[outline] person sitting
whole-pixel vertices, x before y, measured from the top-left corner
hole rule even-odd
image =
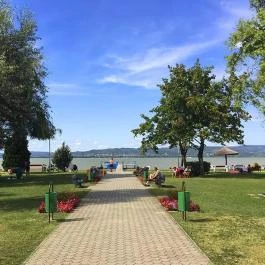
[[[74,172],[78,171],[78,168],[76,164],[75,163],[72,167],[72,171]]]
[[[83,180],[81,177],[74,174],[72,177],[73,184],[77,187],[81,187],[80,188],[84,186],[82,186]]]
[[[177,177],[177,168],[175,167],[171,168],[169,169],[171,169],[172,177],[173,178]]]
[[[162,182],[166,181],[165,180],[165,177],[161,174],[160,170],[156,167],[155,166],[154,171],[153,173],[149,175],[149,179],[148,180],[145,184],[147,186],[149,186],[149,182],[152,181],[156,182],[154,183],[160,186]]]
[[[179,167],[177,168],[176,169],[176,176],[179,177],[183,177],[184,169],[183,167]]]
[[[183,177],[190,177],[192,167],[191,169],[191,166],[187,166],[184,171],[183,173]]]

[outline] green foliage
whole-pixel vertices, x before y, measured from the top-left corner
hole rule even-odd
[[[64,143],[63,143],[61,148],[58,148],[54,153],[52,161],[56,166],[59,169],[63,171],[65,171],[67,167],[68,167],[71,162],[73,158],[71,154],[71,152],[69,146]]]
[[[54,216],[54,220],[49,224],[47,214],[38,214],[37,208],[42,200],[44,200],[44,194],[48,191],[50,182],[52,182],[58,195],[63,192],[73,192],[82,198],[88,191],[88,189],[76,189],[72,183],[71,175],[66,173],[46,174],[32,173],[29,177],[22,180],[15,180],[11,181],[6,178],[8,177],[0,176],[0,203],[1,229],[4,229],[4,233],[0,233],[0,253],[0,265],[7,265],[22,264],[52,230],[66,218],[68,214],[62,213],[56,213]],[[86,173],[84,172],[77,172],[76,174],[81,177]]]
[[[198,151],[198,157],[201,168],[201,174],[203,174],[203,153],[206,140],[213,142],[224,144],[226,142],[234,141],[239,143],[243,143],[243,127],[240,121],[249,119],[248,113],[238,106],[234,104],[234,100],[231,89],[226,80],[218,82],[214,81],[215,77],[212,73],[213,67],[202,67],[197,59],[193,67],[187,68],[182,64],[177,64],[176,67],[169,67],[170,77],[167,79],[163,79],[163,83],[159,85],[162,93],[162,97],[160,101],[160,105],[154,108],[150,111],[153,115],[152,117],[142,116],[144,120],[137,129],[132,130],[135,136],[142,135],[142,148],[145,152],[149,148],[156,149],[158,144],[168,144],[172,147],[179,145],[182,154],[186,155],[187,149],[191,146]]]
[[[187,162],[187,166],[191,166],[191,176],[200,176],[201,174],[201,170],[200,163],[197,161],[190,161],[192,162]],[[203,161],[204,174],[205,173],[209,173],[210,171],[210,162]]]
[[[265,0],[250,0],[250,5],[251,7],[256,9],[258,12],[261,8],[265,8]]]
[[[230,75],[229,78],[230,85],[233,90],[233,92],[236,96],[236,104],[239,105],[250,103],[257,107],[261,112],[265,113],[264,105],[265,91],[264,89],[265,85],[265,48],[264,44],[265,34],[265,2],[262,0],[251,0],[251,6],[255,8],[257,12],[255,16],[247,20],[240,20],[234,33],[232,33],[228,41],[228,45],[231,50],[231,54],[227,57],[228,71]]]
[[[255,163],[251,166],[251,170],[254,171],[260,171],[261,170],[261,166],[257,163]]]
[[[207,178],[193,178],[185,179],[186,188],[191,194],[191,200],[199,204],[201,208],[202,212],[198,213],[187,213],[187,221],[183,221],[181,213],[170,213],[196,243],[206,254],[215,265],[250,264],[264,264],[265,256],[264,248],[265,226],[264,214],[265,216],[264,198],[256,195],[264,190],[264,186],[265,174],[264,173],[256,173],[233,177],[224,173],[218,177],[213,174],[207,175]],[[176,179],[169,177],[166,180],[166,185],[176,187],[180,190],[183,179]],[[157,188],[149,190],[156,195],[160,196],[171,195],[167,193],[175,188]]]
[[[17,133],[8,138],[5,145],[5,151],[3,155],[3,160],[2,165],[5,170],[12,168],[18,167],[24,169],[25,165],[25,162],[29,163],[30,159],[30,153],[28,150],[28,141],[25,135]]]
[[[6,1],[0,0],[0,103],[0,148],[4,146],[4,141],[19,128],[23,128],[28,136],[39,139],[48,139],[54,135],[55,129],[51,121],[50,116],[48,111],[49,107],[46,100],[47,96],[47,88],[44,83],[44,79],[47,75],[47,71],[43,65],[43,59],[41,51],[37,44],[38,38],[36,35],[37,30],[37,26],[32,14],[28,11],[22,11],[16,14],[14,10]]]

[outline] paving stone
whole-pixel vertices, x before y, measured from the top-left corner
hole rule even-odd
[[[68,217],[68,221],[60,224],[55,231],[46,238],[24,264],[27,265],[50,265],[54,264],[67,265],[94,265],[113,264],[117,265],[134,264],[138,265],[183,264],[200,265],[212,264],[208,258],[174,221],[168,213],[162,208],[157,199],[150,195],[147,188],[142,185],[133,175],[127,174],[117,174],[113,173],[105,176],[101,182],[94,186],[89,187],[91,190],[87,196],[82,201],[80,206],[72,213]]]

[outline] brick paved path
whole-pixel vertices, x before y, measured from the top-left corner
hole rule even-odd
[[[164,209],[161,207],[156,198],[152,197],[144,186],[132,175],[125,175],[109,174],[100,182],[96,185],[91,187],[92,191],[83,200],[81,206],[72,213],[66,221],[59,225],[57,229],[44,240],[33,255],[27,260],[25,264],[30,265],[69,265],[110,264],[117,265],[134,264],[149,265],[172,264],[197,264],[212,264],[209,260],[201,251],[185,234]]]

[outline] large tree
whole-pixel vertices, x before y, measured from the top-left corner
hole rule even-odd
[[[0,103],[0,148],[4,146],[6,140],[20,132],[22,130],[24,137],[28,136],[39,139],[46,139],[52,137],[55,132],[55,128],[51,121],[49,111],[49,107],[47,103],[47,88],[44,83],[47,72],[43,64],[43,59],[41,51],[37,44],[38,39],[36,35],[37,29],[36,23],[29,11],[22,11],[17,15],[12,8],[6,1],[0,0]]]
[[[241,121],[248,119],[248,114],[242,109],[234,104],[231,91],[226,81],[214,82],[215,77],[212,73],[212,67],[202,67],[198,60],[192,68],[187,68],[182,64],[176,65],[176,67],[169,67],[170,77],[167,79],[163,79],[163,83],[159,86],[162,93],[162,97],[160,101],[160,105],[152,109],[153,117],[141,116],[146,120],[136,129],[132,132],[136,135],[142,135],[143,138],[142,143],[143,148],[156,148],[158,144],[162,144],[167,143],[173,146],[179,145],[183,150],[184,156],[189,146],[198,150],[198,157],[201,167],[201,174],[203,174],[203,154],[206,140],[212,142],[221,143],[233,141],[240,143],[243,141],[243,133]]]
[[[251,6],[256,12],[252,18],[245,20],[240,20],[234,33],[232,33],[228,41],[228,44],[231,49],[231,55],[227,56],[228,62],[228,68],[230,85],[233,89],[234,94],[237,96],[237,103],[242,105],[251,103],[265,114],[264,100],[265,98],[265,45],[265,0],[251,0],[250,2]]]

